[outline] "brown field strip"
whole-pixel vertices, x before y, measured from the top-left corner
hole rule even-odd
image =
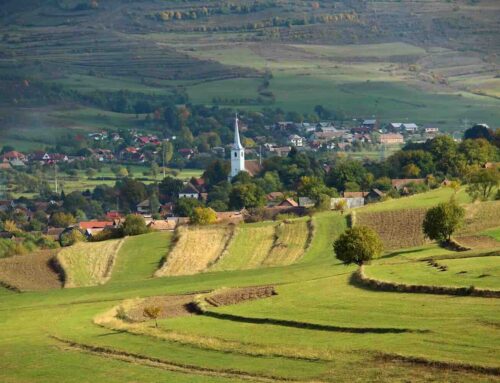
[[[377,232],[382,240],[385,250],[393,250],[403,248],[420,246],[427,242],[422,231],[422,225],[426,210],[424,209],[410,209],[406,210],[385,211],[377,212],[359,212],[356,216],[356,226],[368,226]]]
[[[25,255],[21,255],[13,256],[8,258],[0,259],[0,284],[11,290],[18,291],[42,290],[54,288],[62,288],[62,282],[54,263],[54,259],[57,252],[53,250],[47,250]]]
[[[155,273],[156,277],[179,275],[192,275],[204,271],[217,261],[221,256],[226,248],[234,233],[234,228],[230,226],[213,226],[211,227],[181,227],[177,233],[178,239],[173,248],[167,256],[166,261],[162,267]]]
[[[64,287],[68,288],[101,285],[107,282],[111,276],[112,269],[117,255],[125,239],[111,240],[99,242],[83,243],[77,243],[60,251],[57,256],[57,260],[59,264],[64,271],[65,275]]]

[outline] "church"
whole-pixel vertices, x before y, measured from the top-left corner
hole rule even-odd
[[[230,180],[240,173],[242,171],[246,171],[245,164],[245,150],[241,143],[240,139],[238,122],[238,118],[236,115],[234,126],[234,142],[232,146],[231,155],[231,165]]]

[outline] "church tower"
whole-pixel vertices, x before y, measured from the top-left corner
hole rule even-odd
[[[234,143],[232,147],[231,154],[231,167],[230,180],[234,177],[239,173],[246,170],[245,167],[245,156],[244,149],[241,143],[239,133],[238,119],[237,114],[235,118],[234,133]]]

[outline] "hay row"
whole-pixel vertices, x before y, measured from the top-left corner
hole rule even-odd
[[[300,221],[284,222],[275,227],[275,237],[273,245],[267,257],[263,260],[262,265],[265,266],[280,266],[292,264],[298,260],[304,253],[307,245],[307,241],[310,236],[310,227],[307,222],[302,220]]]
[[[402,284],[378,280],[371,278],[365,275],[363,265],[358,270],[351,275],[351,283],[355,285],[359,285],[370,289],[380,291],[430,294],[467,296],[493,298],[500,298],[500,291],[496,290],[478,289],[473,286],[460,288],[456,287],[435,286],[429,285],[414,285]]]
[[[103,284],[110,279],[112,270],[118,253],[125,239],[113,240],[91,243],[78,243],[70,247],[64,249],[56,256],[57,263],[64,273],[65,278],[64,283],[65,288],[92,286]]]
[[[181,275],[191,275],[204,271],[220,257],[234,233],[234,228],[227,226],[213,226],[211,227],[182,227],[177,230],[176,235],[176,244],[167,256],[166,260],[162,267],[155,272],[155,277]]]

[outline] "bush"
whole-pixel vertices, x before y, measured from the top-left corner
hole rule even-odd
[[[143,234],[148,233],[149,229],[146,224],[143,216],[130,214],[126,216],[125,221],[123,225],[123,231],[124,235],[131,236]]]
[[[217,219],[217,215],[215,211],[213,209],[209,208],[200,207],[196,207],[195,209],[194,207],[193,213],[190,218],[190,222],[194,224],[202,225],[206,225],[215,223]]]
[[[361,226],[357,226],[350,229],[347,229],[333,244],[335,256],[345,264],[349,264],[354,263],[358,265],[361,265],[371,260],[371,259],[379,257],[383,250],[383,245],[377,233],[369,227]]]
[[[86,241],[86,239],[84,235],[77,229],[72,229],[74,230],[71,230],[61,234],[60,239],[60,245],[64,247],[73,245],[78,242],[82,242]]]
[[[440,242],[448,242],[451,240],[451,236],[461,225],[466,211],[461,207],[453,199],[448,202],[441,203],[435,207],[428,210],[424,219],[422,227],[425,236],[432,240],[436,240]]]

